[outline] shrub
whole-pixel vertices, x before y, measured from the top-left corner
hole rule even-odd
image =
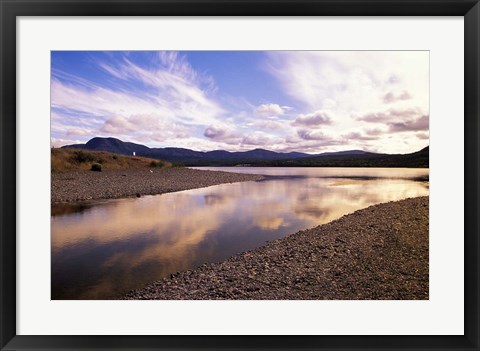
[[[98,163],[93,163],[90,170],[92,171],[101,172],[102,170],[102,165]]]
[[[90,162],[94,161],[94,157],[91,155],[82,151],[75,151],[72,157],[73,161],[75,161],[79,163]]]
[[[114,156],[113,154],[112,159],[117,160],[118,157],[115,155]]]
[[[155,168],[160,168],[165,166],[164,162],[160,161],[152,161],[149,166]]]

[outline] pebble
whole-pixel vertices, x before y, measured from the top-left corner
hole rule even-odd
[[[51,174],[51,204],[70,202],[104,199],[130,197],[160,194],[210,186],[220,184],[263,179],[264,176],[192,169],[186,168],[166,168],[150,173],[148,169],[116,170],[106,170],[102,172],[78,171]]]

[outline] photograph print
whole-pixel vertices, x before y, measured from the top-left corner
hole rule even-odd
[[[51,51],[51,300],[429,300],[429,51]]]

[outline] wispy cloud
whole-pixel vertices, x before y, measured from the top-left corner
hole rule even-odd
[[[139,142],[152,147],[173,146],[203,150],[224,149],[232,151],[260,147],[281,151],[323,152],[359,148],[377,149],[386,152],[406,152],[421,149],[428,141],[428,52],[290,52],[270,51],[261,53],[239,53],[238,60],[230,60],[237,54],[172,52],[96,52],[52,55],[51,101],[52,113],[52,144],[83,142],[94,136],[112,136],[128,141]],[[263,67],[263,73],[259,74],[258,67]]]
[[[69,136],[89,136],[91,135],[91,131],[85,128],[68,128],[66,131],[66,135]]]
[[[392,100],[410,101],[413,105],[428,106],[428,52],[370,52],[366,51],[336,52],[269,52],[269,59],[266,63],[266,68],[282,85],[287,93],[313,110],[331,107],[332,103],[340,109],[348,113],[355,111],[362,112],[376,108],[390,92]],[[400,95],[395,95],[394,91],[400,91]]]
[[[288,124],[282,121],[270,120],[258,120],[252,123],[251,122],[252,127],[256,129],[260,129],[278,131],[283,131],[288,130],[289,127]]]
[[[382,137],[381,130],[390,135],[394,133],[402,133],[405,129],[426,126],[413,122],[429,112],[429,75],[428,52],[423,51],[411,52],[380,52],[376,51],[340,52],[330,51],[326,52],[269,52],[264,67],[279,83],[287,94],[303,105],[305,111],[328,111],[328,118],[313,118],[309,112],[291,122],[294,127],[308,127],[326,132],[333,137],[339,139],[351,133],[349,140],[352,146],[364,146],[366,142],[386,152],[394,152],[399,148],[414,150],[421,147],[418,138],[408,134],[398,134],[395,140],[402,139],[401,143],[394,142],[388,137]],[[365,122],[375,123],[380,127],[374,128],[378,134],[364,132]],[[319,131],[298,130],[305,139],[320,135]],[[369,138],[378,135],[378,141]]]
[[[54,77],[51,86],[51,106],[58,115],[65,112],[82,114],[82,112],[103,120],[103,125],[96,131],[116,135],[122,135],[126,136],[134,132],[141,134],[142,130],[146,131],[158,140],[174,139],[187,135],[186,127],[179,128],[177,124],[197,126],[216,122],[225,112],[215,100],[209,96],[213,89],[212,80],[198,75],[182,56],[175,53],[161,53],[151,68],[145,68],[131,61],[126,57],[115,63],[98,62],[98,66],[113,77],[131,85],[127,90],[104,86],[87,81],[81,77],[73,79],[72,74],[64,74],[57,70],[57,77],[70,78],[69,83]],[[147,89],[138,90],[138,84],[147,85]]]

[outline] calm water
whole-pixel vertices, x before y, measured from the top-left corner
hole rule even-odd
[[[343,215],[376,203],[424,195],[428,195],[428,169],[290,168],[209,167],[215,169],[268,175],[266,180],[221,185],[155,196],[93,202],[79,206],[52,207],[51,229],[52,265],[52,299],[105,299],[114,298],[178,271],[194,268],[206,262],[220,261],[237,253],[263,245],[267,241],[283,237],[294,232],[328,222]]]

